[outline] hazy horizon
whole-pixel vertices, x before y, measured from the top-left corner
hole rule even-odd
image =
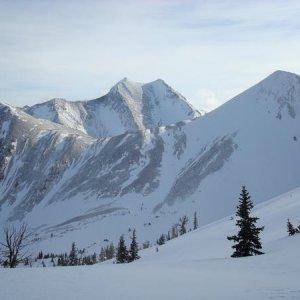
[[[148,82],[161,78],[190,101],[196,109],[212,110],[239,93],[260,81],[278,69],[300,74],[300,19],[300,1],[253,1],[249,2],[233,1],[121,1],[92,1],[80,2],[24,1],[12,2],[0,0],[0,100],[17,106],[30,105],[54,98],[64,98],[68,100],[85,100],[97,98],[103,95],[117,82],[124,77],[128,77],[131,81]]]

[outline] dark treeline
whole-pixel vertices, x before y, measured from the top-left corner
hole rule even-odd
[[[96,263],[101,262],[115,258],[117,263],[127,263],[131,262],[140,258],[139,253],[139,248],[136,235],[136,231],[134,228],[131,239],[131,243],[129,249],[127,250],[123,234],[116,249],[113,243],[111,243],[105,247],[101,247],[100,253],[98,255],[95,253],[87,255],[85,254],[86,250],[84,249],[78,249],[75,242],[72,243],[71,248],[69,253],[55,254],[53,253],[44,255],[41,250],[38,254],[36,260],[42,260],[42,266],[46,266],[43,261],[45,259],[51,258],[52,266],[73,266],[88,265],[92,265]],[[149,244],[147,242],[142,246],[144,247]]]
[[[50,261],[53,267],[54,266],[66,266],[87,265],[91,265],[96,263],[100,261],[100,258],[96,255],[98,254],[94,253],[90,255],[85,255],[86,250],[84,249],[78,249],[75,242],[73,242],[71,246],[71,249],[69,253],[64,253],[58,254],[50,253],[44,254],[41,250],[38,254],[35,260],[35,261],[42,260],[42,266],[46,266],[44,260],[51,259]]]

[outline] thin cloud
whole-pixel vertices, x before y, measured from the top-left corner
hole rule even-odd
[[[300,22],[299,17],[300,1],[130,1],[24,1],[0,1],[0,99],[19,105],[29,104],[56,97],[63,97],[71,100],[90,99],[98,96],[123,77],[145,82],[162,78],[189,99],[194,99],[199,90],[213,90],[219,104],[243,90],[277,69],[284,69],[300,73]],[[201,103],[193,100],[198,108]]]

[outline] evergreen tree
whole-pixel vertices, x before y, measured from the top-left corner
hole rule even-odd
[[[113,244],[114,243],[110,243],[110,244],[111,245],[107,246],[106,251],[106,259],[112,259],[115,255],[115,248]]]
[[[186,227],[188,222],[188,218],[186,215],[184,216],[181,218],[180,217],[179,230],[180,235],[182,235],[186,233],[187,231]]]
[[[260,249],[262,249],[259,234],[265,227],[256,227],[256,223],[259,218],[250,216],[250,213],[253,206],[250,196],[244,185],[239,198],[239,203],[236,214],[237,218],[236,224],[239,228],[238,234],[233,236],[228,236],[227,239],[236,243],[231,247],[234,249],[234,253],[230,256],[235,257],[241,257],[264,254]]]
[[[140,258],[140,256],[138,254],[138,244],[136,238],[136,231],[134,228],[132,236],[132,240],[129,251],[129,261],[131,262]]]
[[[63,254],[59,256],[57,265],[60,266],[66,266],[67,264],[67,259],[66,258]]]
[[[297,233],[297,229],[295,229],[293,225],[288,218],[287,223],[287,230],[289,235],[292,236],[296,234]]]
[[[193,228],[195,231],[198,227],[198,221],[197,214],[198,213],[194,212],[193,227]]]
[[[83,260],[83,264],[86,265],[92,265],[93,263],[90,255],[88,255],[84,257]]]
[[[85,251],[85,249],[79,249],[78,252],[79,255],[78,260],[78,265],[81,265],[82,264]]]
[[[150,247],[150,243],[151,242],[147,241],[143,243],[143,249],[146,249]]]
[[[127,251],[125,242],[124,237],[125,236],[121,235],[119,241],[118,247],[117,250],[117,254],[116,259],[117,263],[124,263],[128,262],[128,251]]]
[[[41,250],[38,254],[37,259],[43,259],[44,255],[43,257],[43,253]]]
[[[91,260],[92,264],[96,264],[97,262],[97,256],[95,252],[94,252],[92,256],[91,255]]]
[[[55,266],[54,256],[51,257],[51,262],[53,266],[54,268]]]
[[[177,225],[173,225],[172,227],[171,234],[171,239],[177,238],[178,236],[178,232]]]
[[[27,256],[24,261],[24,265],[27,266],[29,265],[29,259]]]
[[[73,266],[78,264],[78,258],[76,244],[77,243],[73,242],[71,248],[71,250],[69,256],[69,265]]]
[[[171,238],[170,232],[169,230],[166,236],[166,240],[168,241],[172,239]]]
[[[161,245],[165,244],[166,240],[166,238],[164,234],[162,234],[157,241],[157,245]]]
[[[100,262],[102,262],[106,260],[106,257],[105,250],[102,246],[101,249],[101,251],[99,257]]]

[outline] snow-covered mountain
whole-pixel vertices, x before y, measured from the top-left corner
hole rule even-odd
[[[300,206],[300,187],[254,207],[253,213],[260,218],[258,224],[266,226],[261,235],[264,255],[242,258],[230,258],[232,243],[227,240],[226,236],[236,233],[235,220],[229,216],[172,240],[159,247],[158,251],[153,247],[139,252],[141,259],[133,263],[127,264],[113,264],[111,260],[104,263],[91,266],[44,268],[34,268],[0,269],[0,292],[2,300],[19,299],[97,299],[100,294],[103,299],[144,299],[148,300],[157,299],[204,299],[300,299],[299,285],[300,267],[300,234],[287,237],[286,226],[287,217],[295,224],[299,224]],[[47,285],[45,294],[45,281]]]
[[[279,70],[259,83],[203,117],[179,122],[175,124],[120,134],[115,136],[96,139],[77,130],[30,116],[22,110],[2,105],[0,111],[1,142],[0,165],[2,177],[0,188],[1,202],[1,222],[26,220],[36,230],[38,247],[53,251],[69,248],[71,241],[77,241],[80,247],[98,247],[105,239],[115,241],[121,233],[128,234],[128,229],[135,227],[142,239],[153,241],[161,232],[165,232],[184,214],[191,216],[194,211],[198,212],[202,224],[215,220],[233,212],[241,185],[246,184],[256,204],[300,186],[300,76]]]
[[[73,102],[62,99],[54,99],[47,102],[24,108],[26,112],[37,118],[46,119],[83,132],[95,137],[108,136],[113,136],[129,131],[143,130],[160,126],[173,124],[183,120],[190,119],[200,116],[200,113],[191,106],[184,97],[170,87],[161,79],[145,84],[130,81],[125,78],[113,86],[107,95],[94,100]]]

